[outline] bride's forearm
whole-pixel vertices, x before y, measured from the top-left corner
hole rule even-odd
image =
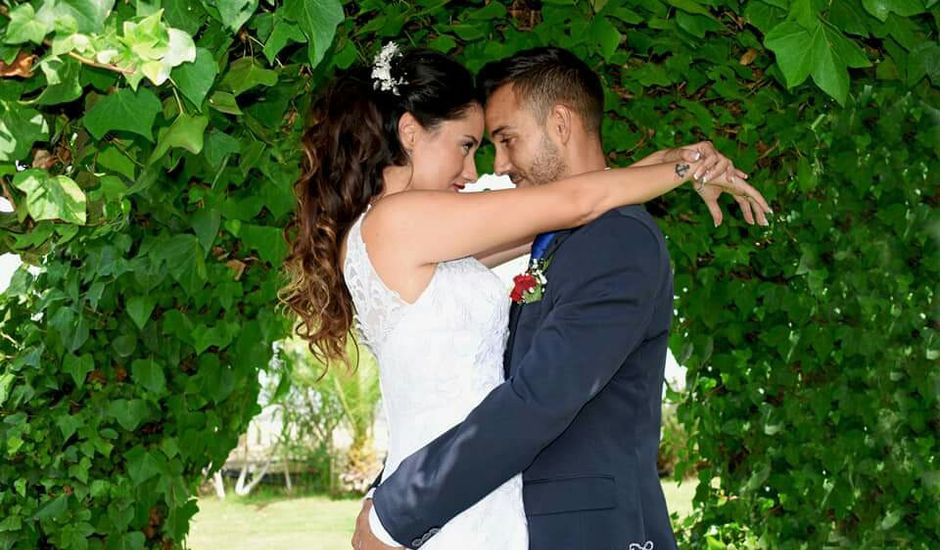
[[[691,178],[692,170],[697,163],[679,162],[662,163],[646,166],[638,166],[587,173],[559,180],[558,185],[568,187],[566,195],[573,203],[573,209],[581,213],[580,225],[590,222],[612,209],[621,206],[643,203],[669,192]]]
[[[630,167],[637,167],[654,165],[663,163],[666,153],[670,151],[670,149],[662,149],[651,154],[627,166]]]

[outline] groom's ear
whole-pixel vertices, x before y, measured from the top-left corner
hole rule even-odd
[[[548,115],[548,129],[550,133],[554,134],[560,144],[565,145],[571,138],[574,120],[574,112],[567,106],[563,104],[555,104],[551,109]]]

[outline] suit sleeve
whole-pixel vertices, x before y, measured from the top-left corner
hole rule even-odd
[[[567,428],[583,406],[605,386],[629,355],[645,337],[663,277],[668,275],[668,265],[663,269],[664,251],[658,238],[641,220],[617,214],[605,216],[571,236],[552,265],[553,307],[537,331],[530,347],[511,378],[493,390],[462,422],[404,460],[397,470],[377,488],[374,497],[375,512],[392,537],[405,546],[417,547],[446,522],[526,468],[542,450]]]

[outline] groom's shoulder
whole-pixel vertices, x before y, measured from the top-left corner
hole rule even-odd
[[[655,220],[642,205],[630,205],[610,210],[584,227],[592,233],[609,233],[613,232],[619,235],[626,233],[634,233],[641,237],[646,236],[647,232],[656,242],[663,242],[663,237],[661,231]]]
[[[617,250],[616,257],[621,257],[625,254],[633,258],[667,254],[664,237],[654,219],[641,205],[617,208],[609,211],[573,232],[558,250],[560,256],[576,256],[582,260],[591,261],[612,256],[608,254],[598,255],[594,252],[601,250]]]
[[[605,216],[617,216],[636,220],[645,226],[654,228],[658,228],[658,227],[653,217],[651,216],[643,205],[629,205],[613,209],[605,214]]]

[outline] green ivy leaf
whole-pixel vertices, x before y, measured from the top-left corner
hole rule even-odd
[[[113,0],[58,0],[54,6],[58,16],[67,15],[73,17],[78,26],[78,32],[87,34],[99,32],[103,30],[104,23],[110,13],[115,1]]]
[[[159,464],[153,454],[142,447],[137,446],[125,454],[125,458],[127,463],[128,474],[135,484],[140,484],[154,476],[160,474]]]
[[[191,234],[178,234],[164,244],[159,253],[161,260],[166,263],[166,268],[174,279],[189,293],[193,294],[199,290],[206,281],[207,275],[203,252],[196,237]]]
[[[190,115],[182,112],[169,127],[161,128],[158,132],[157,145],[148,161],[149,165],[162,157],[171,148],[176,147],[185,149],[194,154],[199,154],[203,148],[205,130],[209,121],[208,117],[203,115]]]
[[[78,417],[66,413],[59,415],[56,419],[56,424],[62,433],[64,439],[68,439],[75,433],[77,429],[84,425],[84,422]]]
[[[139,88],[136,92],[126,88],[122,88],[115,93],[107,96],[98,101],[85,115],[83,119],[84,125],[96,139],[102,139],[107,132],[115,130],[133,132],[153,142],[152,127],[157,114],[161,111],[161,104],[157,97],[148,88]]]
[[[288,43],[293,42],[299,43],[306,42],[307,38],[297,25],[289,21],[281,16],[280,12],[276,12],[272,32],[266,40],[262,51],[269,63],[273,63],[277,55]]]
[[[769,31],[765,37],[764,44],[775,53],[777,63],[785,77],[788,88],[792,88],[804,82],[813,70],[813,49],[807,46],[812,43],[812,37],[806,29],[794,21],[784,21]]]
[[[223,113],[235,115],[241,115],[243,114],[238,105],[234,95],[227,92],[215,91],[210,97],[208,101],[209,105],[215,109]]]
[[[9,391],[13,383],[15,378],[13,373],[7,372],[0,375],[0,407],[2,407],[4,403],[10,394]]]
[[[80,81],[82,67],[80,63],[70,58],[64,60],[54,56],[45,60],[39,65],[46,77],[48,85],[34,102],[39,105],[47,105],[63,103],[72,101],[81,96],[83,90]]]
[[[605,60],[609,60],[617,52],[623,37],[614,24],[608,18],[597,18],[592,27],[593,33],[597,38],[601,53]]]
[[[165,391],[166,385],[166,379],[162,368],[160,364],[152,359],[145,360],[136,360],[132,362],[131,371],[133,379],[147,390],[156,395],[161,395]]]
[[[206,325],[199,325],[194,328],[192,335],[195,349],[197,354],[201,354],[210,347],[214,346],[219,349],[223,349],[227,347],[238,332],[239,326],[222,322],[217,325],[210,327]]]
[[[679,9],[688,13],[706,16],[713,18],[714,17],[708,9],[694,0],[667,0],[669,4]]]
[[[339,0],[285,0],[284,7],[286,15],[295,21],[308,39],[308,57],[312,68],[316,68],[324,57],[334,38],[337,26],[343,21],[344,15],[342,5]]]
[[[133,431],[138,427],[143,419],[147,416],[148,412],[146,403],[140,399],[118,399],[111,401],[108,405],[108,411],[111,417],[115,418],[122,427],[128,431]]]
[[[202,0],[215,7],[221,16],[219,20],[228,28],[233,31],[238,31],[248,20],[256,10],[258,6],[258,0]]]
[[[465,41],[472,41],[477,40],[485,36],[485,31],[479,24],[455,24],[450,29],[461,39]]]
[[[187,0],[163,0],[161,4],[164,9],[164,17],[168,24],[185,31],[191,35],[195,35],[199,30],[206,17],[206,13],[200,4]]]
[[[431,40],[429,43],[430,48],[439,51],[443,53],[447,53],[454,49],[457,45],[456,40],[452,37],[448,35],[441,35]]]
[[[44,116],[37,110],[19,105],[14,102],[7,102],[0,99],[0,162],[6,162],[25,159],[31,149],[34,142],[47,140],[49,128]]]
[[[47,520],[60,517],[65,514],[68,506],[67,503],[68,495],[62,494],[47,502],[36,514],[36,518],[42,520]]]
[[[232,63],[228,71],[220,83],[220,88],[230,90],[235,97],[246,91],[258,85],[271,86],[277,84],[277,73],[272,70],[263,68],[253,57],[243,57]]]
[[[273,265],[279,265],[287,255],[287,246],[280,228],[276,227],[264,226],[249,224],[242,224],[238,235],[247,246],[257,251],[263,260],[269,262]]]
[[[889,14],[893,12],[905,17],[915,15],[921,13],[926,9],[924,3],[920,0],[862,0],[862,4],[866,11],[883,22],[887,20]]]
[[[49,21],[42,18],[37,18],[35,11],[31,4],[27,3],[21,3],[9,11],[9,20],[3,40],[7,44],[17,44],[27,42],[32,42],[37,44],[41,44],[46,35],[52,31],[52,26]]]
[[[87,354],[80,356],[76,356],[72,354],[68,354],[64,356],[62,366],[63,370],[71,376],[77,388],[81,388],[85,382],[87,374],[91,372],[94,368],[94,361],[92,356]]]
[[[207,252],[210,250],[218,234],[221,223],[221,215],[217,209],[204,208],[199,210],[193,215],[192,222],[192,227],[198,238],[203,250]]]
[[[122,533],[114,538],[107,548],[107,550],[144,550],[146,541],[146,538],[142,532],[136,531],[131,532]]]
[[[13,180],[13,185],[26,193],[26,210],[35,221],[57,219],[76,224],[84,224],[86,220],[86,196],[72,179],[65,175],[51,176],[44,171],[36,169],[28,169],[16,174]]]
[[[153,295],[149,294],[137,295],[130,297],[127,301],[127,312],[137,327],[142,330],[148,321],[155,306],[156,301]]]

